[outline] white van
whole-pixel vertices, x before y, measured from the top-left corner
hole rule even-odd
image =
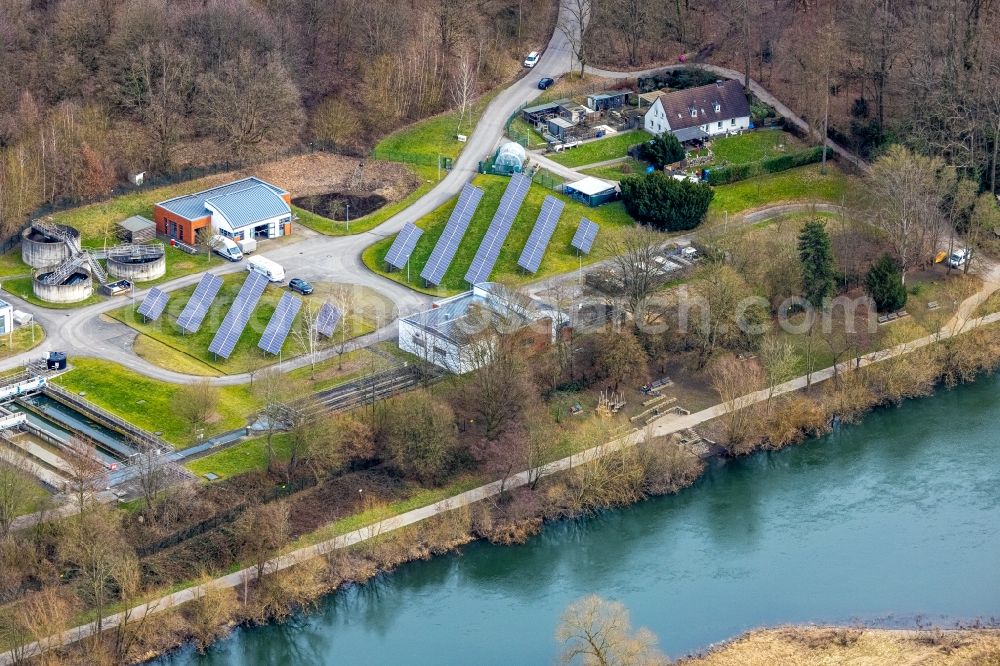
[[[263,256],[255,256],[247,259],[246,266],[248,271],[255,271],[263,274],[272,282],[282,282],[285,278],[285,271],[281,265]]]
[[[230,261],[236,262],[243,259],[243,255],[238,245],[231,239],[221,235],[216,235],[212,237],[211,243],[212,251]]]
[[[963,268],[971,253],[966,249],[961,249],[959,250],[955,250],[950,256],[948,260],[948,265],[952,268]]]

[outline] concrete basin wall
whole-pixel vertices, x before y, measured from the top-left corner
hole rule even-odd
[[[93,282],[89,273],[81,268],[63,284],[55,285],[45,284],[38,279],[49,272],[47,271],[37,271],[33,277],[33,289],[35,296],[44,301],[54,303],[72,303],[84,300],[93,295]],[[86,279],[73,280],[78,276],[82,276]]]
[[[29,226],[22,234],[21,251],[23,262],[34,268],[45,268],[57,265],[70,258],[70,250],[62,240],[52,239],[37,232],[34,228]],[[74,228],[64,225],[56,225],[68,233],[79,240],[79,232]]]

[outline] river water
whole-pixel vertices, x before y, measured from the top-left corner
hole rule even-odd
[[[283,625],[240,629],[202,656],[187,648],[159,661],[161,665],[354,664],[550,664],[558,649],[552,637],[561,611],[573,600],[591,593],[622,601],[631,611],[633,623],[653,629],[667,653],[677,657],[757,626],[805,622],[848,623],[854,621],[911,626],[918,621],[951,622],[1000,616],[1000,379],[995,377],[869,415],[862,423],[800,446],[712,466],[698,484],[676,496],[656,499],[589,519],[555,524],[525,545],[505,548],[476,543],[454,555],[410,564],[369,584],[330,595],[317,609]]]

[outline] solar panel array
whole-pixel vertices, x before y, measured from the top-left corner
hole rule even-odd
[[[586,218],[582,218],[571,242],[571,246],[575,248],[588,255],[591,250],[599,228],[597,224]]]
[[[565,205],[562,201],[551,196],[546,196],[544,200],[534,226],[518,261],[518,265],[532,273],[537,272],[538,268],[557,225],[559,219]]]
[[[229,358],[264,290],[268,282],[268,278],[262,273],[251,271],[242,286],[208,348],[209,351],[224,358]]]
[[[207,312],[223,284],[223,280],[219,277],[210,273],[206,273],[202,277],[195,290],[177,320],[177,324],[183,329],[190,333],[194,333],[198,331]]]
[[[504,242],[512,226],[517,213],[530,187],[531,179],[521,174],[515,174],[511,178],[484,238],[465,276],[465,281],[474,284],[485,281],[489,278]]]
[[[169,299],[169,295],[157,288],[152,288],[145,297],[142,303],[138,309],[138,313],[144,316],[146,319],[154,321],[160,317]]]
[[[327,301],[320,309],[316,321],[316,330],[321,334],[327,337],[331,337],[341,317],[341,311]]]
[[[385,261],[392,266],[399,269],[404,267],[414,249],[417,242],[424,231],[408,221],[397,235],[388,252],[385,257]]]
[[[436,285],[440,284],[457,251],[460,242],[466,232],[472,217],[483,195],[483,191],[477,187],[467,183],[463,188],[458,201],[450,216],[445,228],[426,263],[421,273],[421,277],[427,281]]]
[[[302,305],[302,300],[285,291],[282,296],[259,341],[258,347],[266,352],[277,355],[280,351],[291,329],[292,324]]]

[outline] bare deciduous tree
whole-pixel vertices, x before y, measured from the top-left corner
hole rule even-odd
[[[273,502],[248,509],[236,524],[239,537],[242,555],[251,561],[254,567],[255,580],[260,581],[265,574],[270,563],[288,541],[289,535],[289,508],[284,502]]]
[[[175,393],[171,400],[172,410],[187,424],[189,435],[194,438],[207,424],[214,415],[219,401],[219,389],[206,379],[181,386]]]
[[[751,435],[749,428],[752,422],[757,403],[747,397],[764,387],[764,379],[758,364],[750,360],[740,360],[730,355],[718,359],[709,371],[713,388],[719,393],[726,411],[722,418],[725,424],[727,445],[731,453],[741,453],[746,451],[746,445]]]
[[[35,485],[25,472],[15,466],[11,452],[4,448],[0,452],[0,540],[7,538],[15,518],[25,511],[37,493]]]
[[[664,273],[656,259],[661,252],[663,237],[646,227],[636,227],[625,231],[617,237],[612,237],[605,241],[606,251],[612,257],[611,262],[623,292],[629,312],[638,320],[648,298],[653,291],[664,282]]]
[[[205,130],[226,144],[238,157],[247,157],[259,148],[263,142],[287,140],[299,133],[304,121],[299,92],[287,70],[274,56],[261,63],[249,50],[241,50],[235,58],[221,64],[218,70],[202,75],[198,80],[198,87],[202,122]]]
[[[560,20],[557,27],[562,32],[570,46],[573,55],[579,64],[580,71],[579,76],[583,77],[587,61],[587,56],[589,45],[589,30],[594,3],[599,0],[568,0],[560,5],[561,13],[566,12]]]
[[[475,96],[476,84],[476,68],[469,54],[464,53],[456,62],[451,74],[451,92],[452,102],[460,114],[455,132],[460,132],[465,121],[471,109],[472,100]]]
[[[873,222],[885,235],[902,269],[904,283],[906,271],[923,262],[927,261],[944,233],[944,227],[940,206],[944,194],[947,190],[947,182],[942,177],[944,165],[941,160],[917,154],[900,145],[894,145],[872,165],[868,179],[873,195]]]
[[[665,666],[669,661],[657,647],[657,637],[645,627],[633,631],[627,609],[619,602],[608,601],[593,595],[573,602],[563,614],[556,632],[556,639],[563,647],[559,659],[561,664],[580,664],[587,666]]]

